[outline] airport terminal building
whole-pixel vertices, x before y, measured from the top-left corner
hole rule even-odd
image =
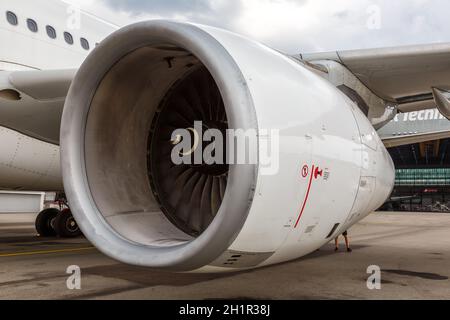
[[[390,201],[382,208],[386,210],[424,212],[450,212],[450,139],[441,139],[408,145],[392,147],[388,149],[396,168],[396,176],[395,187]],[[440,115],[427,116],[428,113],[415,112],[408,114],[401,114],[378,133],[383,136],[389,136],[413,135],[422,132],[436,132],[450,130],[449,122]]]
[[[434,212],[450,212],[450,139],[446,139],[431,142],[391,148],[389,151],[396,165],[396,178],[394,191],[392,195],[392,201],[385,206],[386,209],[405,211]]]

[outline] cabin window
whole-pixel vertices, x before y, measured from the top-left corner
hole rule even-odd
[[[89,50],[90,48],[90,46],[88,40],[84,38],[81,38],[80,40],[82,48],[86,50]]]
[[[68,32],[64,32],[64,38],[67,44],[72,45],[74,44],[73,36],[69,33]]]
[[[8,11],[7,10],[6,15],[7,20],[11,25],[16,26],[18,25],[18,19],[16,14],[10,11]]]
[[[57,35],[56,34],[56,30],[51,26],[47,25],[46,28],[47,33],[48,37],[52,39],[56,39]]]
[[[30,31],[35,33],[38,32],[38,26],[36,22],[32,19],[27,19],[27,24],[28,28]]]

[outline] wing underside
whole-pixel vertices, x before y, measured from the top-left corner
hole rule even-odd
[[[398,104],[400,112],[406,112],[432,108],[436,106],[433,94],[433,88],[438,88],[444,91],[450,91],[450,42],[441,44],[421,45],[404,47],[358,50],[308,54],[302,54],[301,58],[306,61],[331,60],[338,62],[343,65],[351,72],[368,88],[379,97],[387,101]]]
[[[450,119],[450,43],[437,44],[390,48],[330,52],[326,53],[302,54],[299,56],[303,61],[325,67],[327,75],[326,77],[335,81],[337,85],[344,85],[346,95],[350,91],[361,96],[360,100],[372,101],[367,106],[382,120],[377,122],[370,117],[371,113],[366,114],[378,130],[389,124],[393,132],[385,135],[386,130],[380,134],[386,146],[390,147],[439,139],[450,138],[450,124],[446,119],[444,124],[439,128],[433,126],[434,122],[430,122],[425,129],[421,127],[405,130],[401,127],[396,129],[397,121],[391,121],[396,113],[385,113],[383,118],[383,109],[393,105],[399,113],[405,113],[405,119],[410,114],[414,117],[418,117],[418,112],[437,108],[441,118]],[[381,99],[382,103],[373,104],[376,99]],[[348,88],[348,83],[353,84],[354,88]],[[347,80],[352,77],[357,80]],[[333,63],[341,67],[336,68]]]

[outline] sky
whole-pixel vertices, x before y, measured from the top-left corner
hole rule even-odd
[[[286,53],[305,53],[337,50],[371,48],[441,42],[450,42],[450,28],[447,15],[450,11],[450,1],[446,0],[67,0],[75,2],[83,9],[121,26],[142,20],[162,18],[212,25],[230,30],[247,36]]]

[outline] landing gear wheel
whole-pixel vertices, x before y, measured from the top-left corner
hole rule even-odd
[[[53,228],[55,221],[56,217],[60,214],[59,210],[54,208],[50,208],[44,210],[39,213],[36,219],[35,223],[35,227],[38,234],[42,237],[51,237],[56,236],[56,233],[54,228]]]
[[[53,225],[57,235],[63,238],[71,238],[80,236],[82,234],[72,214],[71,213],[70,209],[63,209],[56,217]]]

